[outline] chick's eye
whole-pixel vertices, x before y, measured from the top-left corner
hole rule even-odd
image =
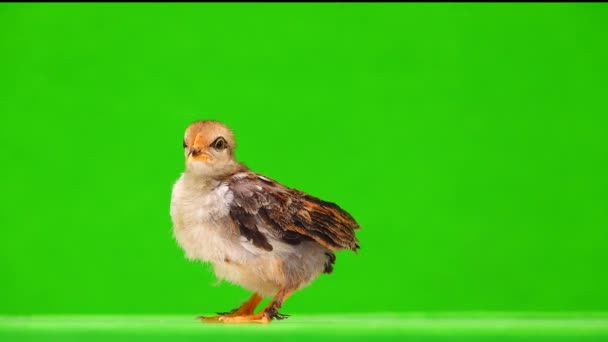
[[[222,150],[226,148],[227,144],[225,140],[222,138],[218,138],[213,144],[214,149],[218,150]]]
[[[185,141],[184,139],[183,144],[183,148],[186,148],[187,146],[186,142]]]

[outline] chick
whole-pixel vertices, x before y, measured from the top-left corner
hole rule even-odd
[[[286,317],[278,312],[282,304],[293,292],[306,286],[321,273],[331,273],[335,259],[335,251],[346,249],[356,251],[359,247],[354,231],[360,227],[352,216],[333,203],[324,201],[297,190],[286,187],[271,179],[251,171],[234,158],[235,140],[232,131],[219,121],[195,121],[186,130],[183,143],[186,168],[173,187],[170,210],[175,238],[184,251],[187,258],[211,263],[217,277],[239,285],[253,293],[250,299],[236,309],[210,317],[200,317],[203,321],[228,323],[249,322],[267,323],[274,319],[282,319]],[[273,297],[268,305],[255,314],[255,309],[264,297]]]

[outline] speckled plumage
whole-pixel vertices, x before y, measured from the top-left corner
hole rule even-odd
[[[212,263],[217,277],[234,283],[262,296],[272,296],[278,293],[283,294],[272,310],[267,308],[257,315],[225,315],[217,317],[219,321],[268,321],[277,315],[276,310],[284,298],[294,291],[307,285],[322,272],[331,272],[335,258],[334,251],[344,249],[356,250],[359,244],[353,231],[359,227],[351,216],[336,205],[316,198],[297,190],[288,188],[268,178],[252,172],[234,159],[233,151],[235,144],[232,132],[223,124],[213,121],[200,121],[191,125],[186,131],[184,142],[187,168],[173,187],[171,203],[171,214],[175,238],[188,258]]]

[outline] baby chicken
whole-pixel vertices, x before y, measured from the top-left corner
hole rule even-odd
[[[360,228],[353,217],[333,203],[323,201],[300,191],[286,187],[264,176],[254,173],[234,158],[235,141],[232,131],[222,123],[215,121],[196,121],[186,129],[183,145],[187,168],[174,185],[171,201],[171,215],[174,235],[178,243],[184,250],[187,258],[211,263],[217,277],[239,285],[253,293],[250,299],[234,310],[211,317],[201,317],[202,321],[231,323],[246,322],[268,323],[273,319],[282,319],[286,317],[278,312],[283,302],[295,291],[307,285],[321,273],[331,273],[335,259],[334,252],[343,249],[357,250],[359,246],[354,230]],[[273,296],[272,301],[258,313],[254,311],[263,298]]]

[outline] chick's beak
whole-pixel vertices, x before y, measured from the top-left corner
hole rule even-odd
[[[192,147],[190,148],[188,152],[187,159],[188,162],[195,161],[203,161],[207,160],[211,157],[209,153],[208,153],[204,150],[205,148],[201,143],[201,141],[200,136],[197,136],[194,142]]]
[[[209,154],[200,150],[196,148],[191,148],[188,154],[188,161],[202,161],[206,160],[210,158]]]

